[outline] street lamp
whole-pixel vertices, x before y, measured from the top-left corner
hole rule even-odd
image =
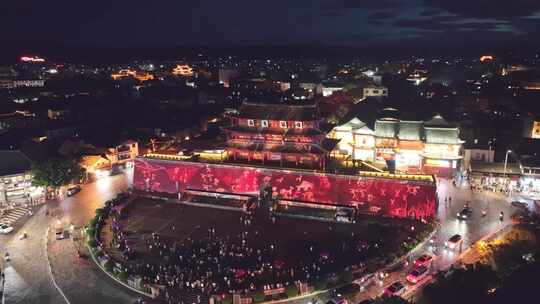
[[[506,178],[506,173],[507,165],[508,155],[513,152],[511,150],[507,150],[505,157],[504,168],[503,174],[503,178]]]

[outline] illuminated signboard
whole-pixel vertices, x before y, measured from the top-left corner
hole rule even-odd
[[[25,62],[29,62],[36,63],[45,62],[45,59],[41,58],[37,56],[22,56],[20,59],[20,61]]]
[[[426,165],[436,167],[448,168],[451,166],[451,162],[447,160],[431,159],[427,159],[426,161]]]

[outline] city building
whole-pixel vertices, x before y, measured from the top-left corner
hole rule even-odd
[[[388,97],[388,88],[383,86],[373,85],[369,85],[363,88],[363,96],[364,98],[373,97]]]
[[[45,80],[41,79],[14,79],[11,84],[11,88],[40,88],[45,86]]]
[[[125,140],[111,147],[105,148],[97,148],[91,145],[85,144],[81,142],[76,143],[77,147],[75,149],[80,152],[81,156],[80,166],[84,168],[87,175],[87,179],[97,178],[108,175],[116,168],[132,167],[134,159],[139,155],[139,150],[138,143],[133,140]]]
[[[410,74],[407,78],[407,81],[409,81],[413,83],[413,84],[417,86],[419,85],[428,79],[427,75],[427,71],[423,70],[415,70],[414,72]]]
[[[356,118],[336,127],[330,132],[329,137],[339,141],[337,148],[332,154],[336,157],[344,159],[367,161],[382,165],[393,164],[398,171],[413,173],[421,172],[446,176],[451,175],[459,166],[464,141],[459,138],[459,128],[447,122],[439,115],[435,115],[432,119],[427,121],[399,120],[396,109],[388,108],[383,110],[384,115],[375,121],[374,130],[365,123]]]
[[[469,180],[472,188],[498,192],[508,192],[517,187],[522,177],[522,172],[518,163],[498,163],[476,162],[471,162]]]
[[[349,157],[355,160],[374,162],[375,158],[375,135],[374,130],[365,123],[357,118],[354,118],[344,124],[336,127],[330,132],[329,137],[338,140],[337,148],[333,151],[332,156],[341,159],[348,159]]]
[[[32,178],[31,171],[31,161],[22,152],[13,150],[0,151],[0,207],[6,207],[18,203],[27,201],[27,197],[37,189],[31,185]]]
[[[120,70],[119,72],[111,74],[111,78],[114,80],[119,80],[127,77],[131,77],[136,79],[142,82],[154,79],[154,75],[151,74],[147,72],[139,72],[132,70],[126,69],[124,70]]]
[[[319,129],[320,120],[317,104],[303,105],[251,103],[246,102],[241,105],[238,116],[231,116],[231,126],[223,128],[227,138],[227,145],[226,149],[229,160],[234,161],[246,161],[250,163],[269,164],[274,163],[283,166],[304,167],[320,169],[325,167],[326,158],[335,145],[335,141],[326,139],[324,132]]]
[[[172,73],[173,74],[179,76],[189,77],[193,76],[194,73],[192,68],[188,65],[184,64],[185,65],[177,65],[173,68]]]
[[[523,192],[534,194],[540,194],[540,157],[536,156],[531,157],[525,157],[521,159],[519,165],[522,173],[521,182],[521,187]]]
[[[476,139],[476,142],[470,143],[466,143],[464,146],[464,152],[463,156],[462,169],[466,170],[470,170],[471,164],[473,162],[483,162],[490,163],[494,162],[495,150],[488,144],[481,144]]]
[[[425,142],[423,157],[422,171],[441,175],[450,176],[455,170],[459,168],[464,141],[460,139],[460,130],[457,125],[449,123],[441,116],[437,113],[431,120],[424,122]]]
[[[316,91],[318,94],[322,94],[325,97],[331,96],[334,92],[338,92],[343,90],[345,85],[345,84],[338,82],[333,81],[331,82],[324,82],[320,84],[317,85]]]

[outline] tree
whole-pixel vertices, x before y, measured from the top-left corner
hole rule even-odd
[[[420,303],[425,304],[451,304],[458,303],[466,298],[470,303],[488,303],[491,298],[489,291],[498,286],[501,283],[495,271],[489,266],[481,264],[470,265],[465,269],[459,269],[455,270],[449,275],[440,274],[435,282],[426,286],[423,291],[423,294]]]
[[[78,181],[83,177],[84,171],[75,160],[56,158],[41,162],[32,164],[32,168],[31,171],[33,175],[32,185],[51,188],[55,194],[61,186],[66,185],[74,181]]]

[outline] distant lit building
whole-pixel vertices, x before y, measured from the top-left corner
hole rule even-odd
[[[388,97],[388,88],[383,86],[371,85],[364,87],[363,92],[364,99],[365,98],[370,97]]]
[[[488,144],[484,144],[476,142],[470,143],[466,143],[464,147],[464,152],[463,157],[462,168],[466,170],[471,168],[471,163],[476,162],[492,163],[494,160],[495,150]]]
[[[428,121],[419,121],[401,120],[390,114],[376,120],[373,130],[365,123],[356,118],[342,125],[336,127],[330,132],[329,137],[340,141],[332,155],[336,157],[354,160],[368,161],[383,165],[393,164],[398,171],[414,173],[423,172],[447,176],[451,175],[458,167],[462,157],[461,153],[463,142],[459,137],[459,128],[445,121],[439,114]]]
[[[343,90],[345,85],[343,83],[335,82],[326,82],[319,84],[317,87],[317,94],[321,94],[325,97],[331,96],[334,92],[338,92]]]
[[[409,81],[418,86],[419,85],[428,79],[427,75],[427,71],[423,70],[415,70],[414,72],[410,74],[407,78],[407,81]]]
[[[179,76],[189,77],[193,76],[194,73],[192,68],[188,65],[184,64],[185,65],[178,65],[172,69],[172,74]]]
[[[130,77],[134,78],[142,82],[155,79],[153,75],[147,72],[139,72],[132,70],[127,69],[129,70],[120,70],[119,72],[111,74],[111,78],[114,80],[119,80],[123,78]]]

